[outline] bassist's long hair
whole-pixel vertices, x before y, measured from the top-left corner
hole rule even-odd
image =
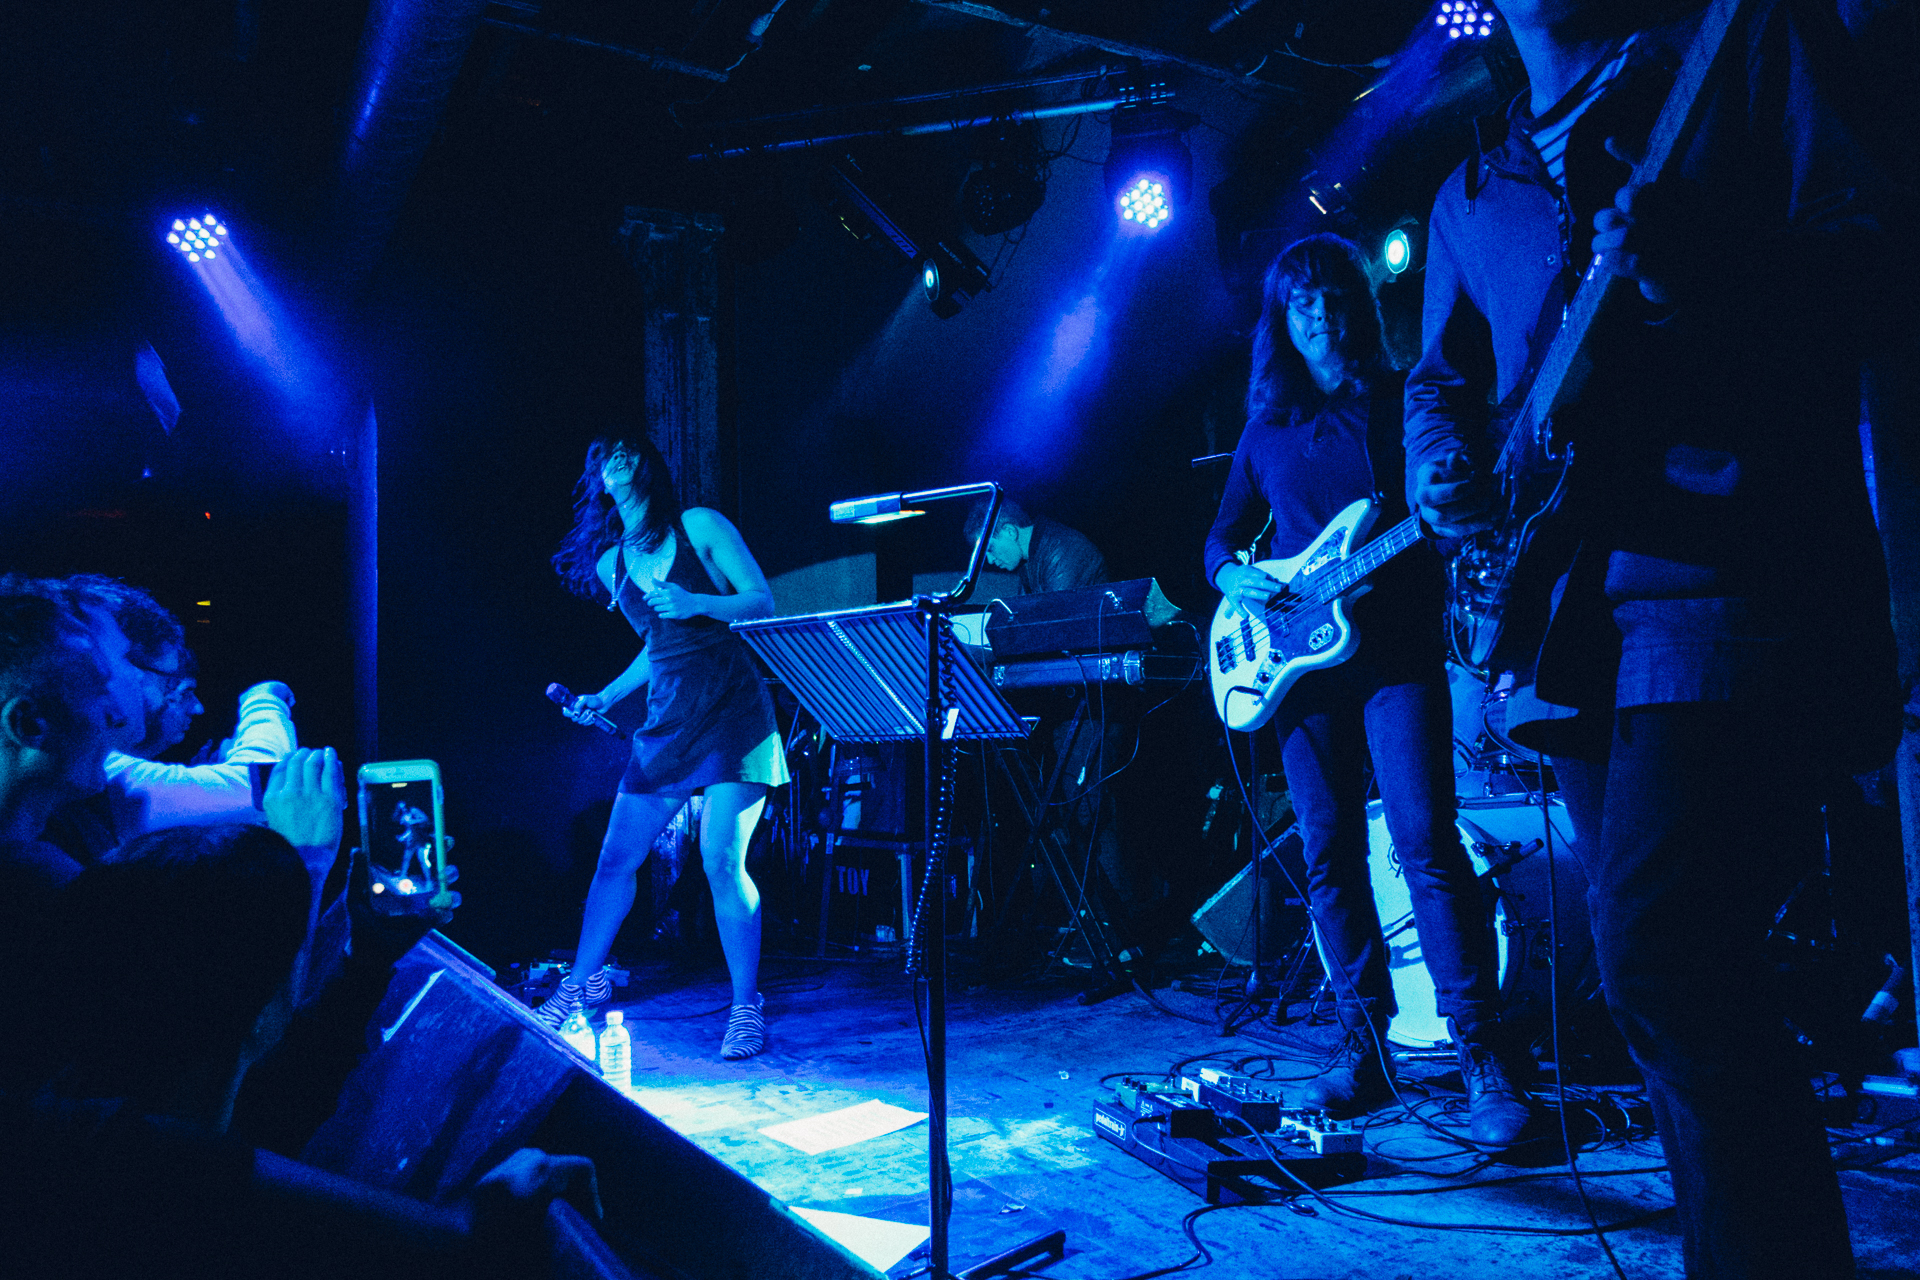
[[[1278,255],[1264,276],[1261,314],[1252,339],[1252,363],[1246,406],[1249,422],[1264,419],[1278,425],[1294,425],[1316,416],[1325,400],[1288,332],[1287,301],[1296,289],[1325,289],[1330,320],[1337,314],[1343,323],[1337,344],[1363,390],[1372,378],[1392,368],[1385,349],[1381,316],[1363,254],[1356,244],[1337,235],[1324,233],[1297,240]]]

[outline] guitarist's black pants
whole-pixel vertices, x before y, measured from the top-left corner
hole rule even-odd
[[[1845,1219],[1823,1129],[1803,1070],[1797,1072],[1763,951],[1772,916],[1820,853],[1819,799],[1792,735],[1776,713],[1721,704],[1672,704],[1615,711],[1611,736],[1580,758],[1556,756],[1553,761],[1576,830],[1576,851],[1587,875],[1594,944],[1609,1007],[1642,1072],[1671,1171],[1689,1278],[1846,1277],[1853,1273]]]
[[[1497,959],[1490,916],[1455,824],[1451,702],[1440,662],[1433,660],[1431,680],[1382,677],[1361,654],[1352,662],[1301,677],[1276,720],[1287,784],[1302,835],[1310,904],[1344,1024],[1353,1027],[1368,1010],[1381,1022],[1396,1012],[1384,940],[1369,875],[1366,810],[1369,751],[1389,833],[1406,880],[1425,962],[1435,983],[1437,1011],[1465,1030],[1492,1023],[1499,1010]]]

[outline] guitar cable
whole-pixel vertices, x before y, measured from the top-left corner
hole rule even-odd
[[[1548,942],[1548,971],[1551,1045],[1554,1059],[1554,1085],[1560,1134],[1572,1180],[1595,1237],[1618,1280],[1629,1280],[1599,1222],[1586,1189],[1568,1127],[1561,1034],[1559,947],[1557,909],[1557,868],[1555,860],[1555,834],[1551,814],[1551,804],[1545,782],[1545,757],[1540,751],[1534,751],[1535,776],[1538,781],[1537,806],[1541,817],[1547,870]]]

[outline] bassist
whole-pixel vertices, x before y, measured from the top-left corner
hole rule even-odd
[[[1386,949],[1369,879],[1366,808],[1369,752],[1393,843],[1401,859],[1440,1014],[1451,1019],[1468,1090],[1473,1138],[1500,1145],[1518,1139],[1529,1118],[1522,1073],[1532,1064],[1498,1031],[1499,991],[1490,916],[1455,825],[1451,716],[1439,623],[1443,585],[1432,550],[1417,546],[1379,571],[1352,611],[1361,646],[1347,662],[1301,676],[1274,713],[1282,763],[1304,841],[1308,894],[1347,1037],[1332,1067],[1307,1085],[1307,1105],[1353,1115],[1390,1101],[1392,1067],[1384,1052],[1387,1024],[1395,1012]],[[1247,421],[1205,553],[1209,580],[1236,606],[1258,612],[1283,587],[1273,576],[1233,559],[1233,549],[1253,542],[1271,514],[1274,557],[1300,554],[1343,507],[1378,494],[1390,522],[1404,516],[1399,441],[1401,378],[1387,365],[1378,310],[1358,247],[1334,235],[1316,235],[1287,247],[1265,275],[1262,313],[1254,337]]]
[[[1557,589],[1551,572],[1515,606],[1558,604],[1544,638],[1525,646],[1542,698],[1580,713],[1533,740],[1551,755],[1576,828],[1606,999],[1644,1075],[1672,1174],[1688,1277],[1842,1277],[1852,1274],[1846,1223],[1820,1120],[1767,987],[1764,941],[1770,916],[1818,848],[1822,770],[1869,768],[1890,753],[1897,721],[1886,581],[1866,499],[1858,444],[1859,360],[1872,328],[1910,325],[1910,304],[1893,304],[1875,175],[1855,143],[1857,81],[1839,72],[1851,55],[1831,6],[1751,0],[1737,11],[1682,141],[1660,173],[1633,171],[1693,42],[1700,14],[1661,26],[1642,6],[1587,0],[1499,0],[1531,82],[1504,118],[1480,124],[1481,151],[1443,184],[1430,222],[1423,353],[1406,386],[1410,495],[1432,531],[1448,537],[1487,528],[1494,518],[1487,405],[1514,392],[1588,262],[1622,278],[1583,347],[1592,371],[1564,421],[1576,446],[1557,542],[1578,547]]]

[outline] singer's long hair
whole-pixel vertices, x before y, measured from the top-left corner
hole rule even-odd
[[[682,510],[666,460],[644,431],[625,428],[602,434],[588,449],[583,472],[573,491],[574,522],[551,561],[567,590],[593,600],[607,594],[596,573],[597,562],[606,549],[624,540],[642,554],[658,549],[669,531],[679,528]],[[633,487],[646,497],[647,509],[640,528],[631,537],[625,534],[620,516],[601,479],[602,466],[614,453],[624,453],[636,459]]]
[[[1337,235],[1321,233],[1293,242],[1277,256],[1264,277],[1262,311],[1252,339],[1252,369],[1246,403],[1248,421],[1265,419],[1279,425],[1293,425],[1316,416],[1326,399],[1293,343],[1287,327],[1287,301],[1295,290],[1324,289],[1330,321],[1337,316],[1343,324],[1336,342],[1360,386],[1391,367],[1386,354],[1381,317],[1363,255],[1357,245]]]

